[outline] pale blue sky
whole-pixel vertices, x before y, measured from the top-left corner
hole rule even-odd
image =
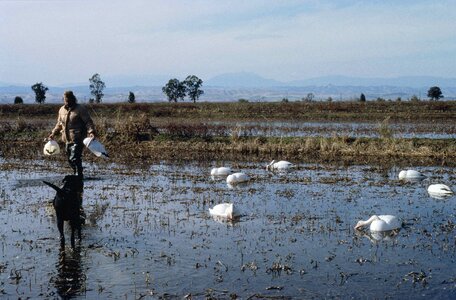
[[[204,80],[216,75],[229,72],[253,72],[267,78],[288,81],[328,75],[341,75],[363,77],[390,77],[416,75],[455,77],[456,63],[456,1],[423,0],[405,1],[348,1],[277,1],[268,0],[216,1],[195,1],[165,0],[161,1],[117,0],[42,0],[0,0],[0,82],[31,84],[39,81],[49,85],[85,82],[96,72],[102,77],[118,75],[166,75],[181,78],[193,73]]]

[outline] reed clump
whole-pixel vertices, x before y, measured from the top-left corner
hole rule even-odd
[[[389,139],[393,138],[394,134],[393,131],[390,126],[390,121],[391,117],[389,116],[388,116],[380,123],[378,128],[379,136],[383,139]]]
[[[172,122],[165,125],[161,130],[161,135],[173,139],[182,139],[186,140],[191,139],[197,139],[210,140],[213,136],[210,130],[209,126],[203,123],[189,124],[181,124]]]
[[[152,124],[151,120],[146,113],[142,113],[137,116],[131,115],[124,116],[118,111],[115,119],[110,123],[107,118],[99,118],[96,125],[99,132],[104,136],[107,141],[110,141],[116,144],[129,143],[134,142],[134,143],[151,140],[158,132],[157,128]]]

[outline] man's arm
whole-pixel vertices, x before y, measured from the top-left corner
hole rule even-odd
[[[91,137],[95,137],[96,133],[94,123],[88,111],[85,107],[81,106],[80,115],[80,116],[86,127],[87,131],[87,132]]]

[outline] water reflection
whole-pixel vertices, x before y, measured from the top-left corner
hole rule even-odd
[[[227,175],[211,175],[211,179],[214,181],[221,181],[226,180]]]
[[[405,182],[410,183],[418,183],[423,181],[426,177],[421,177],[419,178],[403,178],[399,180]]]
[[[232,183],[227,183],[227,187],[230,189],[243,189],[249,186],[249,183],[247,182],[240,182],[242,183],[230,184]]]
[[[214,215],[213,214],[212,219],[218,223],[223,224],[229,226],[234,226],[238,225],[241,221],[241,216],[235,216],[231,219],[229,219],[222,217]]]
[[[81,249],[82,248],[78,247],[73,250],[68,249],[66,250],[62,250],[59,252],[58,261],[56,265],[57,271],[57,275],[55,278],[51,279],[57,291],[58,295],[64,299],[67,299],[75,296],[84,294],[86,289],[86,275],[83,268],[81,261]]]
[[[392,230],[388,231],[379,232],[369,231],[356,231],[356,235],[359,237],[364,237],[368,239],[374,244],[376,244],[383,241],[386,242],[392,242],[396,241],[399,231],[400,230]]]
[[[279,175],[286,175],[294,171],[294,169],[271,169],[273,170],[268,170],[269,173]]]

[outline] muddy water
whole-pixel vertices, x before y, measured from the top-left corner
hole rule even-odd
[[[53,196],[53,191],[41,183],[42,179],[58,183],[68,170],[49,161],[16,162],[0,160],[0,219],[2,223],[0,255],[0,292],[4,298],[52,298],[59,297],[90,298],[181,298],[190,294],[196,299],[208,297],[229,298],[235,295],[241,298],[282,296],[293,298],[385,298],[429,298],[452,299],[456,298],[456,259],[455,196],[439,199],[430,197],[425,190],[430,183],[444,182],[455,190],[456,174],[454,169],[438,167],[415,167],[428,177],[420,182],[401,182],[396,179],[400,167],[385,169],[374,166],[353,166],[317,165],[298,162],[294,170],[282,174],[267,172],[263,165],[228,162],[223,163],[251,175],[251,182],[230,188],[223,179],[213,179],[208,174],[217,162],[177,164],[162,163],[140,167],[88,164],[85,183],[84,206],[87,216],[82,242],[72,251],[68,246],[61,252],[52,206],[47,203]],[[371,235],[351,229],[360,218],[366,219],[373,214],[394,214],[402,219],[404,226],[396,236]],[[222,202],[232,202],[243,214],[238,222],[230,223],[211,219],[207,208]]]

